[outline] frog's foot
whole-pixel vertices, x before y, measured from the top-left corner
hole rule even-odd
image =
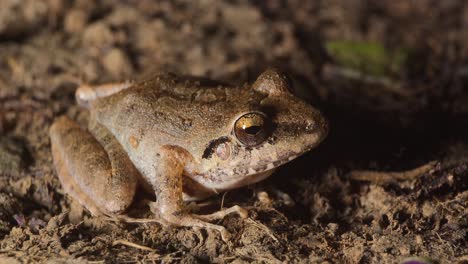
[[[237,205],[236,205],[229,208],[218,211],[211,214],[201,215],[194,214],[188,215],[190,217],[182,221],[188,221],[187,223],[192,226],[197,226],[197,222],[202,227],[210,229],[214,229],[219,231],[224,242],[229,241],[231,234],[222,226],[208,223],[208,221],[212,221],[222,219],[228,215],[233,213],[237,213],[240,217],[244,219],[248,217],[248,211],[245,209]]]
[[[168,226],[173,225],[178,226],[197,227],[207,229],[212,229],[220,232],[223,241],[228,241],[232,235],[226,230],[226,228],[222,226],[209,223],[197,218],[200,216],[196,215],[182,215],[177,216],[177,213],[173,213],[171,216],[151,218],[133,218],[126,215],[116,215],[112,217],[108,216],[107,219],[114,221],[119,221],[127,223],[147,224],[152,223],[156,223],[160,224],[164,226]]]
[[[189,214],[185,214],[181,212],[172,212],[174,213],[169,213],[161,216],[167,224],[179,226],[196,227],[206,229],[210,229],[218,231],[220,233],[222,240],[226,242],[230,240],[231,235],[226,229],[226,228],[220,225],[212,224],[200,219],[198,215]]]
[[[236,205],[229,208],[218,211],[211,214],[201,215],[195,215],[193,216],[204,221],[211,221],[221,219],[232,213],[237,213],[240,217],[244,219],[248,217],[248,211],[245,209],[237,205]]]
[[[82,106],[87,107],[90,101],[111,95],[128,88],[134,83],[130,81],[119,83],[111,83],[93,86],[84,84],[79,87],[78,88],[75,93],[75,97],[78,103]]]
[[[246,211],[239,207],[236,208],[236,206],[208,215],[201,215],[191,214],[184,210],[179,210],[172,208],[169,210],[161,210],[157,203],[151,203],[150,207],[156,218],[156,219],[151,220],[167,226],[171,225],[176,226],[197,227],[199,228],[216,230],[220,233],[222,240],[226,242],[230,239],[231,235],[226,229],[225,227],[207,222],[215,219],[219,219],[231,213],[236,212],[243,212],[238,214],[246,215]]]

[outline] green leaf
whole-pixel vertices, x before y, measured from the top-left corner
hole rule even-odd
[[[384,76],[400,72],[404,66],[408,57],[409,50],[402,48],[392,49],[388,49],[379,43],[371,42],[362,42],[354,41],[339,40],[335,41],[330,41],[326,43],[327,52],[335,59],[337,63],[344,67],[348,67],[370,75],[379,76]]]

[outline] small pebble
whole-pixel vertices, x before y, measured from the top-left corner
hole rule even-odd
[[[34,217],[32,217],[29,221],[29,223],[28,223],[31,228],[36,231],[40,231],[39,230],[47,225],[47,223],[41,219]]]
[[[92,47],[105,48],[113,46],[115,41],[113,33],[110,29],[105,23],[101,22],[97,22],[87,26],[84,31],[83,36],[83,46],[88,47]]]
[[[25,226],[26,222],[25,218],[23,214],[16,214],[12,216],[14,217],[12,218],[14,218],[18,225],[18,226],[22,227]]]
[[[269,196],[267,192],[263,191],[257,193],[257,198],[262,206],[270,207],[272,205],[272,201]]]
[[[64,22],[64,28],[67,33],[78,33],[83,31],[85,27],[88,20],[88,15],[86,14],[88,13],[83,10],[77,9],[73,9],[68,12],[65,17]]]
[[[129,76],[132,72],[133,71],[131,63],[126,54],[121,50],[117,48],[113,48],[103,57],[102,62],[103,65],[106,70],[113,76],[122,78],[122,76]]]

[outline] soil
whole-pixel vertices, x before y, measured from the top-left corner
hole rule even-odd
[[[235,0],[177,1],[123,0],[119,1],[53,0],[1,0],[0,14],[0,262],[17,263],[35,262],[70,263],[158,262],[173,263],[399,263],[410,257],[426,257],[420,263],[468,263],[467,235],[468,127],[468,3],[464,1],[373,1],[369,0],[289,1],[253,1]],[[217,232],[188,228],[163,227],[158,224],[127,224],[93,217],[65,194],[56,176],[51,157],[48,128],[56,116],[65,114],[84,124],[87,112],[75,105],[74,91],[81,82],[93,84],[142,78],[151,72],[168,71],[217,79],[236,84],[253,81],[262,70],[273,66],[289,73],[296,90],[326,115],[330,122],[330,134],[324,143],[306,155],[285,166],[264,182],[229,192],[206,201],[213,209],[238,204],[250,210],[248,220],[232,215],[219,222],[233,234],[231,241],[223,242]],[[406,57],[398,67],[385,67],[384,74],[368,76],[365,68],[352,69],[327,47],[340,41],[375,43],[386,49],[404,48]],[[360,65],[371,65],[365,59]]]

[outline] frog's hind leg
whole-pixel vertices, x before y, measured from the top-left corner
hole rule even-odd
[[[50,134],[53,160],[60,180],[65,191],[78,201],[94,215],[113,215],[123,212],[131,203],[135,193],[138,173],[122,148],[112,135],[97,129],[91,133],[80,128],[78,124],[63,116],[58,118],[50,128]]]
[[[87,107],[90,101],[111,95],[120,91],[129,88],[134,83],[128,80],[127,82],[117,83],[111,83],[99,85],[85,85],[87,84],[82,85],[77,89],[75,93],[75,97],[78,103],[82,106]]]

